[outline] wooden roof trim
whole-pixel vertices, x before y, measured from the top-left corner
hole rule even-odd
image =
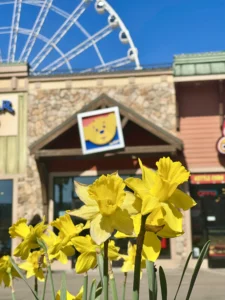
[[[94,110],[101,106],[105,105],[110,106],[118,106],[120,110],[121,115],[122,115],[135,123],[149,132],[155,135],[164,141],[174,146],[179,150],[182,150],[183,146],[183,141],[156,125],[152,122],[144,118],[138,114],[133,110],[116,101],[105,94],[103,94],[85,106],[80,110],[66,120],[61,124],[56,127],[48,133],[32,144],[30,147],[31,155],[45,146],[77,123],[77,114],[88,111]]]

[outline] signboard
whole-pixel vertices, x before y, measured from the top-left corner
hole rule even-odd
[[[17,136],[18,132],[18,95],[14,94],[7,94],[1,95],[0,93],[0,136]]]
[[[225,121],[224,119],[222,131],[222,136],[217,142],[217,149],[219,153],[224,155],[225,153]]]
[[[87,154],[96,153],[113,150],[120,149],[125,147],[122,129],[121,124],[120,116],[118,107],[111,107],[113,108],[102,109],[90,112],[82,113],[77,116],[82,149],[83,154]]]
[[[197,174],[191,175],[190,180],[192,185],[193,184],[218,184],[225,183],[225,174],[218,174],[213,173],[215,174]]]

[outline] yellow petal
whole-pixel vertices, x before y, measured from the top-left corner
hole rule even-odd
[[[111,235],[114,230],[112,220],[109,218],[111,217],[103,216],[100,214],[99,214],[91,221],[90,234],[92,238],[95,242],[98,246],[99,245],[106,241]]]
[[[163,157],[163,158],[159,160],[156,164],[158,168],[157,174],[165,181],[169,183],[172,187],[173,185],[174,190],[171,189],[169,196],[170,197],[178,185],[182,184],[183,183],[189,179],[190,174],[180,162],[173,162],[168,156],[167,158]]]
[[[139,158],[138,161],[139,159],[139,164],[142,171],[142,179],[145,185],[150,189],[154,183],[156,175],[156,172],[153,170],[148,168],[143,165],[141,160]]]
[[[83,285],[80,290],[73,300],[82,300],[83,292]]]
[[[178,189],[175,190],[175,191],[169,199],[168,202],[173,203],[175,207],[183,209],[183,210],[187,210],[196,205],[196,203],[190,196]]]
[[[87,272],[87,271],[96,267],[97,263],[96,253],[89,252],[85,252],[81,254],[80,255],[77,260],[75,268],[76,272],[79,274]]]
[[[92,205],[95,206],[97,204],[95,200],[91,198],[88,192],[89,186],[90,185],[86,185],[75,181],[74,183],[75,185],[75,189],[78,196],[83,203],[87,205],[92,206]]]
[[[113,228],[119,231],[128,235],[132,235],[134,231],[134,228],[133,221],[127,210],[123,210],[119,208],[117,208],[116,212],[113,214],[111,218],[113,222]]]
[[[75,299],[77,298],[71,294],[67,291],[66,294],[66,300],[77,300],[79,299]],[[64,300],[60,298],[61,295],[61,291],[59,290],[56,295],[56,296],[55,300]]]
[[[159,198],[155,196],[153,196],[149,194],[149,196],[144,197],[142,200],[142,207],[141,214],[144,215],[151,213],[151,212],[159,206],[160,206]]]
[[[127,178],[125,181],[126,185],[131,189],[142,199],[148,195],[149,195],[149,190],[148,186],[146,186],[144,182],[139,178],[134,178],[130,177],[132,178]]]
[[[116,260],[120,258],[119,250],[120,248],[115,246],[115,242],[114,241],[110,241],[108,247],[108,256],[110,260]]]
[[[66,256],[69,257],[73,256],[75,254],[75,250],[73,246],[67,246],[62,249],[63,254],[64,252]]]
[[[34,274],[37,279],[42,282],[45,280],[44,274],[42,269],[41,268],[39,269],[35,269],[34,272],[36,274]]]
[[[163,203],[162,207],[164,214],[165,225],[162,230],[157,233],[158,236],[165,238],[170,238],[179,236],[183,234],[182,223],[183,216],[180,211],[170,204]]]
[[[133,265],[131,261],[124,261],[124,263],[121,269],[122,272],[127,273],[130,271],[133,271],[134,269],[134,263]]]
[[[148,216],[146,220],[145,227],[147,231],[156,232],[161,231],[165,224],[164,216],[164,212],[161,206],[152,211],[152,213]]]
[[[124,209],[128,211],[130,215],[134,215],[140,212],[141,210],[142,202],[140,198],[135,196],[134,194],[130,192],[126,192],[126,195],[124,200],[121,206],[120,207],[123,211]]]
[[[80,236],[74,237],[72,240],[72,242],[74,245],[77,251],[81,253],[86,252],[95,252],[96,246],[93,241],[89,235],[84,236],[86,237]]]
[[[99,212],[99,208],[97,204],[97,202],[95,206],[91,206],[83,205],[80,209],[76,209],[69,212],[68,213],[73,216],[79,217],[86,220],[91,220],[96,217],[96,216]]]
[[[9,228],[9,233],[11,237],[12,238],[19,237],[24,239],[30,232],[30,230],[27,224],[27,220],[22,218],[21,218],[14,224]]]
[[[161,247],[161,243],[159,239],[157,237],[155,233],[150,232],[146,232],[145,235],[143,246],[143,254],[146,259],[150,261],[155,262],[157,259],[160,253]]]

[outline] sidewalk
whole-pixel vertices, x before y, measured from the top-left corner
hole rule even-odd
[[[197,279],[191,298],[191,300],[225,300],[225,269],[210,269],[208,270],[201,270]],[[168,300],[173,300],[178,285],[182,270],[177,269],[175,270],[165,270],[168,286]],[[83,275],[77,275],[72,271],[66,272],[67,284],[67,288],[71,294],[77,294],[82,284],[83,279]],[[15,282],[16,300],[33,300],[34,298],[30,291],[26,287],[23,281],[21,280]],[[185,300],[185,299],[193,270],[188,269],[183,281],[182,286],[178,295],[177,300]],[[141,287],[140,300],[148,300],[148,289],[146,272],[144,272],[141,282]],[[115,274],[118,290],[119,298],[121,300],[123,280],[123,274],[116,270]],[[132,273],[128,273],[128,276],[126,300],[132,299]],[[11,300],[11,295],[9,289],[0,288],[0,300]],[[61,272],[54,272],[55,287],[56,291],[60,288]],[[94,270],[89,275],[89,286],[93,278],[98,278],[98,272]],[[49,285],[46,294],[46,300],[51,300],[51,295]],[[29,280],[31,285],[33,285],[33,279]],[[40,284],[40,295],[42,288],[43,284]],[[158,299],[161,300],[160,294]],[[160,289],[159,284],[158,287]]]

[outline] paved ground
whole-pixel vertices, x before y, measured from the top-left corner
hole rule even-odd
[[[225,300],[225,269],[211,269],[209,270],[201,270],[192,294],[191,300]],[[182,271],[178,269],[176,270],[165,270],[168,283],[168,300],[173,300],[179,280]],[[73,294],[76,294],[82,284],[83,278],[82,276],[76,275],[71,271],[66,273],[68,290]],[[18,281],[15,283],[16,295],[16,300],[33,300],[33,296],[27,289],[25,285],[22,281]],[[185,300],[187,291],[190,281],[192,270],[188,269],[184,278],[183,285],[176,300]],[[141,291],[140,300],[147,300],[148,298],[147,280],[146,273],[144,273],[141,283]],[[115,275],[119,292],[119,299],[121,299],[122,291],[123,275],[117,271]],[[0,300],[7,300],[11,299],[10,290],[8,289],[0,288]],[[131,295],[132,289],[132,274],[128,274],[127,295],[126,299],[132,299]],[[55,272],[54,274],[56,289],[60,289],[61,272]],[[89,283],[94,278],[98,277],[97,271],[93,271],[89,276]],[[46,295],[46,300],[51,300],[51,296],[49,286]],[[29,280],[32,285],[34,280]],[[157,299],[161,299],[160,295]]]

